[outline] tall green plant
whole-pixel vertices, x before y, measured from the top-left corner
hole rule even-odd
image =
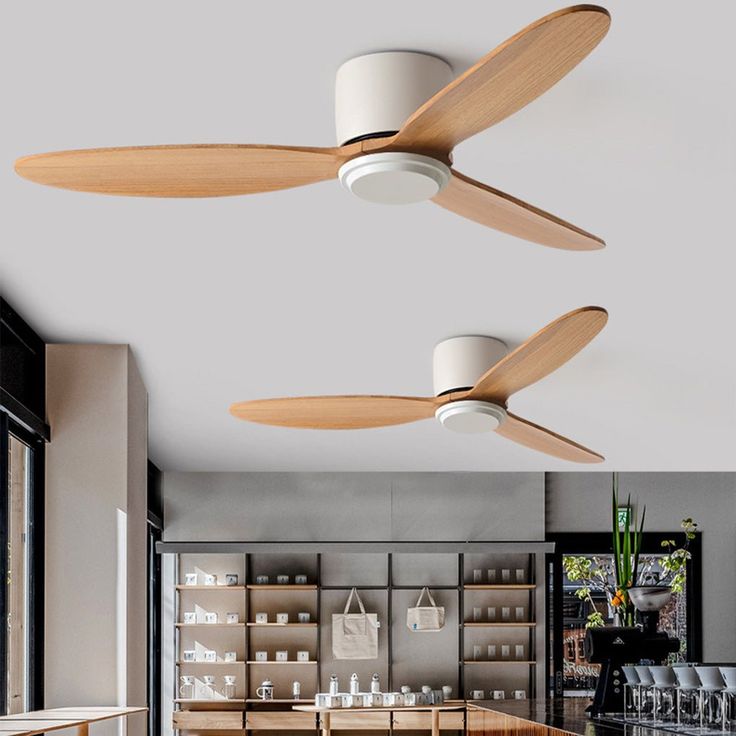
[[[612,483],[612,535],[614,559],[614,569],[616,584],[616,593],[611,602],[621,615],[624,625],[633,625],[634,619],[634,611],[628,593],[628,588],[632,587],[637,581],[644,524],[646,515],[646,506],[643,507],[640,524],[637,524],[636,513],[632,519],[631,506],[631,496],[627,497],[626,507],[628,511],[625,517],[623,529],[619,523],[618,510],[619,506],[618,485],[618,474],[614,472]]]

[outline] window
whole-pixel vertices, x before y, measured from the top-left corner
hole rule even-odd
[[[41,653],[42,642],[36,637],[42,635],[35,624],[39,613],[36,594],[40,583],[36,561],[38,551],[35,544],[37,530],[34,524],[37,495],[34,488],[43,447],[4,414],[0,414],[0,446],[2,450],[2,483],[0,487],[0,496],[3,512],[0,516],[0,536],[3,552],[0,567],[3,582],[0,600],[5,625],[0,644],[1,669],[3,686],[0,695],[0,711],[4,714],[13,714],[32,709],[38,702],[38,684],[40,675],[33,662]]]

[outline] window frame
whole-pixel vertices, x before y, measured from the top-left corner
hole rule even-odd
[[[562,687],[563,683],[562,675],[564,654],[563,631],[563,573],[562,560],[565,555],[574,554],[578,555],[613,554],[612,532],[561,533],[547,534],[547,540],[555,543],[555,551],[547,556],[547,588],[548,598],[547,602],[548,618],[547,640],[552,644],[545,665],[547,672],[547,691],[555,698],[563,697]],[[697,532],[689,547],[692,557],[687,563],[686,609],[687,613],[687,643],[686,655],[687,661],[702,661],[702,533]],[[645,531],[641,550],[643,554],[662,554],[660,540],[669,538],[680,539],[682,529],[675,532]]]
[[[27,545],[28,568],[26,574],[28,605],[26,666],[28,674],[27,683],[27,709],[32,710],[42,709],[44,701],[43,683],[44,621],[44,458],[45,443],[43,439],[14,420],[4,411],[0,411],[0,507],[7,510],[9,498],[9,469],[8,465],[10,436],[14,437],[28,446],[31,452],[31,463],[29,468]],[[0,618],[7,623],[7,574],[8,514],[0,514],[0,549],[4,550],[0,558]],[[7,639],[4,631],[0,641],[0,713],[7,713]]]

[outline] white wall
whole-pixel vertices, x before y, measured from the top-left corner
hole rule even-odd
[[[127,345],[50,345],[47,349],[47,414],[52,433],[46,456],[45,696],[47,707],[73,705],[146,704],[146,523],[147,397]],[[135,716],[130,724],[132,734],[145,734],[145,717]],[[115,733],[114,724],[98,725],[98,733]]]
[[[677,530],[683,517],[691,516],[697,521],[702,532],[703,618],[703,656],[706,661],[736,661],[736,627],[733,620],[736,607],[736,473],[621,473],[619,496],[631,494],[633,503],[647,506],[646,529],[653,531]],[[579,473],[549,473],[547,479],[546,514],[548,532],[589,532],[610,530],[611,473]]]

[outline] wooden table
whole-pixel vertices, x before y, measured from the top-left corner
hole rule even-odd
[[[447,711],[461,710],[465,708],[465,704],[455,705],[431,705],[409,706],[384,706],[353,708],[326,708],[315,706],[293,706],[293,710],[311,713],[316,713],[320,715],[320,725],[323,736],[330,736],[330,717],[332,713],[351,713],[398,712],[402,711],[423,712],[431,712],[431,730],[432,736],[440,736],[440,712]]]
[[[147,711],[147,707],[126,707],[100,706],[84,707],[80,706],[48,709],[5,716],[0,716],[0,736],[34,736],[56,730],[76,727],[78,736],[88,736],[89,723],[118,718],[126,718],[130,715]]]

